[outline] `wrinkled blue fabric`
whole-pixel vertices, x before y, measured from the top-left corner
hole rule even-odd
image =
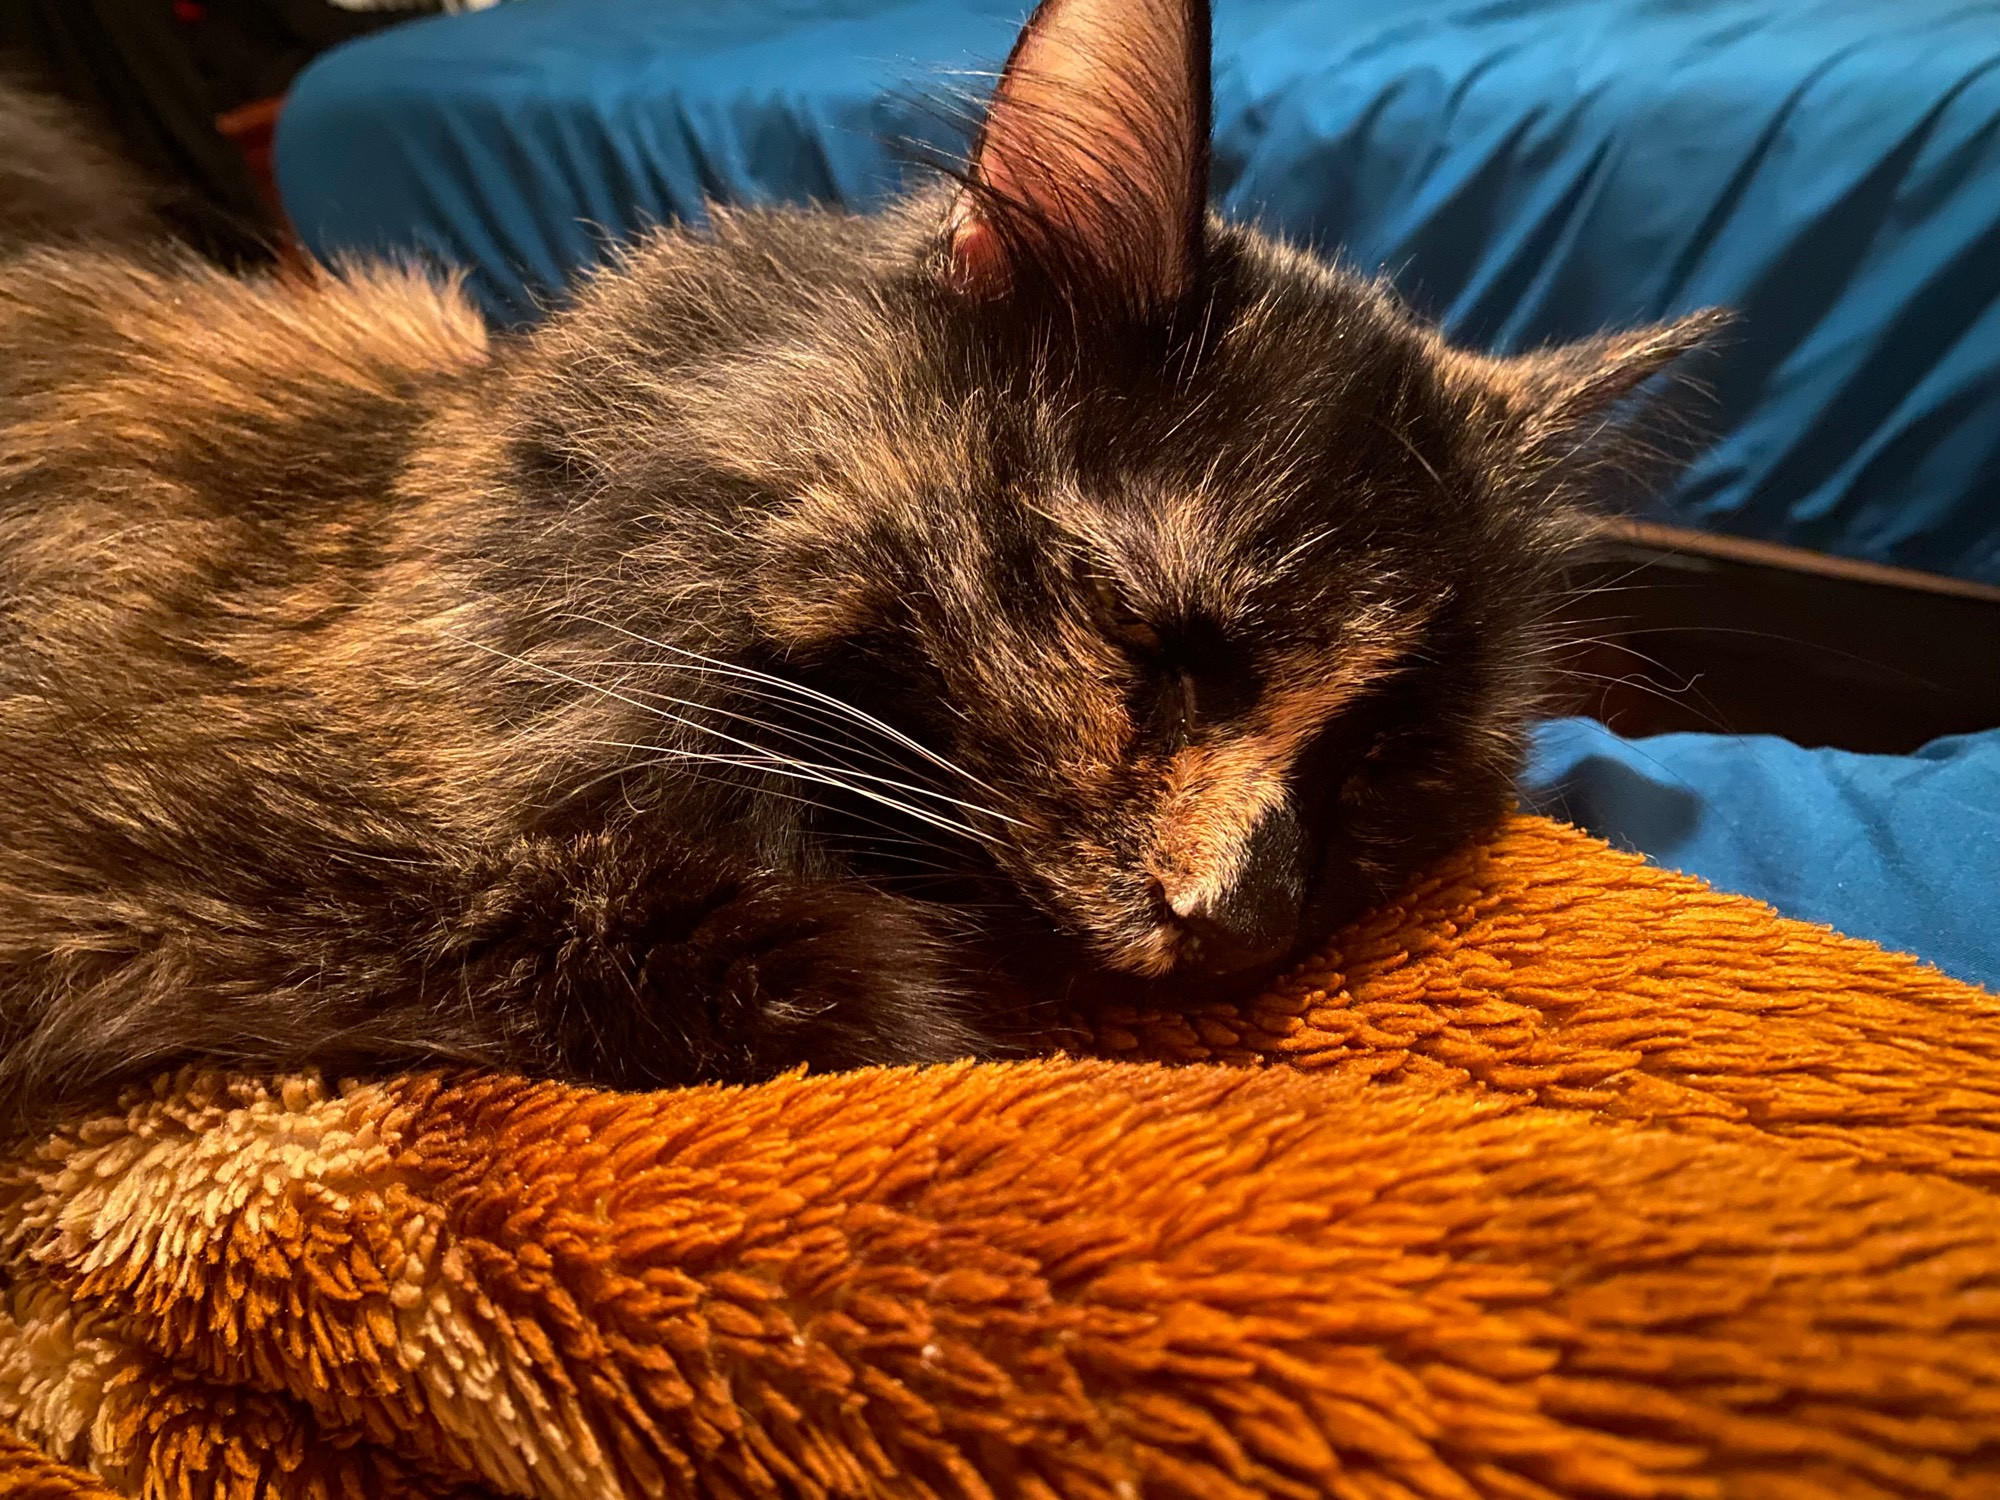
[[[1705,879],[1716,887],[1757,897],[1785,913],[1920,956],[1950,974],[2000,992],[2000,730],[1939,740],[1910,756],[1881,756],[1803,749],[1776,738],[1680,734],[1625,741],[1589,720],[1559,720],[1539,728],[1522,805],[1572,821],[1612,843]]]
[[[1506,351],[1720,303],[1743,316],[1727,348],[1704,367],[1715,443],[1657,508],[1661,518],[2000,583],[2000,7],[1952,0],[1217,0],[1216,193],[1225,208],[1389,274],[1458,337]],[[515,0],[492,9],[385,30],[324,55],[299,78],[277,134],[276,169],[293,222],[314,251],[411,250],[469,270],[473,292],[500,322],[530,320],[613,241],[660,220],[700,217],[704,199],[875,204],[902,180],[908,140],[947,148],[963,139],[933,101],[953,70],[992,68],[1009,46],[1023,0]]]

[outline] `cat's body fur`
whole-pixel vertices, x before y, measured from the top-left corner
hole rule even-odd
[[[709,231],[660,234],[528,337],[491,342],[455,293],[385,270],[305,286],[132,259],[36,254],[0,269],[0,1101],[17,1110],[187,1055],[347,1068],[456,1057],[631,1086],[992,1051],[1039,999],[1214,970],[1253,975],[1502,807],[1534,689],[1543,612],[1580,521],[1604,407],[1699,335],[1683,326],[1510,364],[1453,354],[1374,286],[1192,211],[1174,182],[1150,186],[1192,238],[1141,266],[1090,249],[1091,230],[991,164],[1018,122],[994,134],[968,186],[868,220],[807,211],[720,215]],[[1136,0],[1131,13],[1191,45],[1199,9]]]
[[[705,692],[705,683],[590,666],[640,649],[580,619],[629,617],[616,583],[620,546],[579,545],[540,491],[509,486],[514,423],[490,420],[541,372],[491,358],[476,314],[420,277],[378,273],[316,288],[70,257],[33,259],[0,271],[0,405],[10,416],[0,543],[6,609],[0,642],[0,1037],[0,1079],[13,1090],[134,1069],[187,1052],[344,1065],[395,1056],[474,1056],[630,1082],[753,1076],[779,1058],[732,1055],[733,1029],[671,999],[716,988],[682,970],[727,964],[739,934],[769,965],[799,947],[825,980],[845,965],[863,977],[880,1031],[843,1050],[836,1025],[781,1061],[954,1055],[967,1041],[930,997],[898,1016],[893,989],[939,977],[930,941],[900,910],[825,886],[796,903],[758,869],[819,873],[774,799],[751,798],[725,816],[714,783],[672,777],[667,808],[637,810],[613,781],[579,802],[574,792],[634,756],[602,745],[658,738],[644,709],[513,666],[502,651],[636,689]],[[715,888],[770,893],[723,904],[722,927],[667,946],[647,902],[668,901],[667,928],[693,922]],[[723,650],[728,626],[701,602],[693,619],[647,609],[639,624]],[[728,846],[706,861],[684,830],[711,828]],[[617,936],[626,908],[644,928],[635,954]]]

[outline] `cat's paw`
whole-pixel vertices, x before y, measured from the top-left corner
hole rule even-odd
[[[649,954],[647,987],[657,993],[700,993],[711,1029],[712,1075],[746,1079],[766,1077],[803,1063],[816,1072],[876,1064],[935,1062],[992,1054],[995,1045],[977,1024],[976,1003],[958,952],[925,907],[856,885],[792,882],[759,875],[710,908],[684,938]]]
[[[628,838],[593,836],[566,843],[539,843],[516,851],[503,900],[484,925],[507,936],[487,954],[490,969],[507,971],[517,994],[527,973],[528,1004],[551,1066],[581,1080],[627,1087],[754,1081],[803,1065],[816,1072],[876,1064],[920,1063],[993,1055],[1001,1049],[981,1024],[988,1013],[965,948],[949,936],[946,914],[855,882],[803,881],[748,868],[734,856],[643,846]]]

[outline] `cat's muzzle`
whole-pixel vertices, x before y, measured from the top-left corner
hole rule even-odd
[[[1181,968],[1196,975],[1221,976],[1269,965],[1287,956],[1297,942],[1306,890],[1305,836],[1296,815],[1282,804],[1266,814],[1253,833],[1234,882],[1217,899],[1179,917]]]

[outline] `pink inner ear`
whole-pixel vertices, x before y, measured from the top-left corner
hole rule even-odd
[[[969,289],[1002,289],[1012,281],[1007,257],[1027,250],[1055,269],[1068,268],[1141,306],[1171,301],[1189,289],[1194,276],[1206,191],[1208,25],[1205,0],[1045,0],[1023,32],[992,100],[973,165],[973,184],[957,212],[950,244],[954,277]]]
[[[1010,287],[1012,279],[1004,248],[997,233],[989,222],[968,212],[961,212],[955,216],[949,239],[949,252],[952,280],[960,289],[978,297],[1002,296]]]

